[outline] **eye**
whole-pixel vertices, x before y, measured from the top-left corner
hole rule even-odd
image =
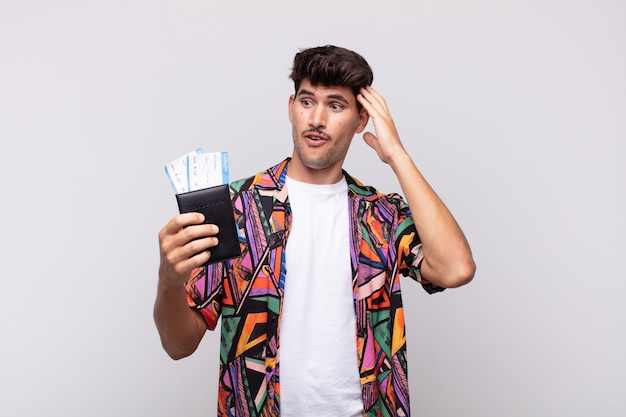
[[[304,98],[305,99],[301,99],[301,103],[304,107],[308,107],[312,105],[312,100]]]
[[[331,109],[335,111],[340,111],[345,107],[341,104],[336,102],[330,104]]]

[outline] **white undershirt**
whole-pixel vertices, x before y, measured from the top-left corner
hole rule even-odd
[[[285,181],[292,211],[292,223],[286,247],[286,278],[280,332],[280,392],[282,417],[346,417],[363,415],[363,407],[357,360],[355,328],[356,324],[351,279],[347,185],[345,179],[334,185],[315,185],[296,181],[288,177]]]

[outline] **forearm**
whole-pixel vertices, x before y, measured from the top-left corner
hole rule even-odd
[[[421,271],[424,278],[436,285],[448,288],[463,285],[472,280],[475,270],[475,266],[469,245],[461,229],[448,209],[422,175],[408,154],[403,152],[388,162],[398,179],[404,195],[411,209],[412,217],[421,239],[424,256]]]
[[[191,309],[187,303],[187,298],[184,286],[172,286],[160,278],[154,309],[154,317],[164,350],[174,359],[179,359],[190,355],[196,350],[206,330],[206,325],[204,320],[198,312]]]
[[[384,98],[370,87],[364,87],[357,98],[372,119],[377,135],[367,132],[363,134],[364,141],[375,150],[380,159],[391,166],[399,181],[405,197],[411,210],[412,216],[421,239],[424,256],[421,271],[423,277],[436,285],[443,287],[455,287],[465,284],[473,278],[475,267],[469,246],[463,233],[450,212],[423,177],[402,145]]]

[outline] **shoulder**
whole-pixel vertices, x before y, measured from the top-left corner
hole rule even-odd
[[[288,165],[289,157],[278,164],[271,167],[252,176],[234,181],[230,183],[230,188],[234,194],[238,194],[258,188],[267,189],[277,189],[279,190],[283,188]]]
[[[387,194],[379,192],[375,187],[364,184],[344,171],[344,175],[348,184],[349,196],[354,199],[361,200],[376,205],[390,205],[395,206],[401,209],[407,206],[403,197],[397,193],[389,193]]]

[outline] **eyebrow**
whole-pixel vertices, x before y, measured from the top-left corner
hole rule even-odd
[[[343,95],[339,94],[331,94],[325,97],[327,99],[331,99],[340,101],[346,104],[349,104],[349,102]],[[315,94],[311,91],[306,89],[302,89],[298,92],[298,96],[305,95],[315,96],[313,95]]]

